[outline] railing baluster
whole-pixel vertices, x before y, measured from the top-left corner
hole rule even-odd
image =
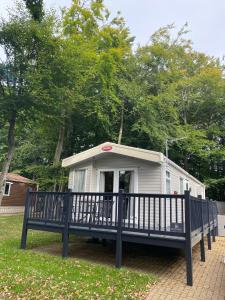
[[[143,197],[143,229],[145,229],[145,199],[147,198]]]
[[[93,215],[92,217],[93,213],[92,211],[93,209],[93,202],[92,195],[91,195],[87,197],[90,197],[90,205],[89,218],[89,222],[90,226],[92,223],[92,219]]]
[[[169,198],[170,202],[170,232],[171,230],[172,216],[172,200],[173,199]]]
[[[47,194],[44,198],[44,206],[43,211],[44,219],[48,220],[46,219],[48,219],[47,216],[47,209],[49,200],[48,202],[48,198]]]
[[[101,216],[101,224],[104,225],[104,221],[105,215],[107,216],[105,209],[107,196],[103,196],[103,203],[101,215],[100,218]]]
[[[74,195],[73,204],[74,218],[74,223],[78,222],[77,221],[77,195],[76,194]]]
[[[166,199],[164,196],[163,200],[164,198],[164,231],[167,231],[166,224],[166,215],[167,217],[166,211],[167,213],[166,208],[167,208],[166,203]]]
[[[153,214],[154,220],[154,224],[153,225],[154,231],[156,228],[156,223],[155,225],[156,221],[156,205],[155,196],[154,199],[154,204],[153,202],[154,206],[153,208],[154,216]]]
[[[104,197],[103,195],[103,200],[101,200],[101,196],[99,194],[98,197],[98,214],[97,223],[99,226],[100,222],[99,224],[100,220],[100,208],[102,211],[102,207],[99,206],[102,206],[102,201],[104,201]]]
[[[159,197],[159,231],[161,231],[161,197]]]
[[[130,214],[131,210],[131,206],[132,200],[130,196],[127,197],[129,197],[128,200],[128,228],[130,228],[130,224],[131,212]]]
[[[94,200],[93,215],[93,220],[92,221],[93,225],[95,225],[96,219],[97,208],[97,204],[96,195],[94,195]]]
[[[133,202],[133,228],[135,228],[135,224],[136,214],[135,216],[136,208],[136,197],[135,195]]]
[[[85,200],[85,205],[86,203],[85,208],[85,222],[86,224],[89,223],[89,197],[88,196],[84,196]]]
[[[80,222],[81,216],[81,195],[77,195],[78,207],[78,222]]]
[[[175,205],[176,219],[176,223],[178,223],[178,206],[177,197],[175,197]]]
[[[106,208],[107,206],[106,211],[107,211],[106,216],[106,226],[108,226],[108,219],[110,216],[111,212],[109,210],[109,202],[111,201],[110,198],[112,197],[109,196],[106,203]]]
[[[86,218],[85,210],[86,202],[85,195],[82,195],[82,201],[83,199],[82,204],[83,202],[82,209],[82,223],[84,223],[84,217]],[[85,216],[84,215],[85,213]]]
[[[211,231],[210,216],[210,210],[209,205],[209,201],[207,198],[207,208],[208,224],[208,232],[207,236],[208,244],[208,249],[211,250]]]
[[[138,196],[138,229],[140,229],[140,196]]]
[[[180,198],[181,202],[181,218],[182,226],[183,230],[182,230],[184,233],[184,199],[182,198]]]
[[[151,199],[148,195],[148,232],[149,230],[150,231],[150,211],[151,213],[150,207],[151,203]],[[150,236],[150,232],[149,233],[149,237]]]
[[[118,226],[118,216],[117,218],[118,214],[118,196],[115,196],[115,226]]]

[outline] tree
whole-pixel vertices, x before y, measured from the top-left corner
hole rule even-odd
[[[29,11],[33,19],[34,20],[39,22],[43,19],[44,13],[43,4],[43,0],[24,0],[26,7]]]
[[[0,43],[4,46],[7,59],[0,67],[0,163],[4,165],[3,174],[10,168],[38,181],[41,189],[62,191],[65,187],[67,174],[60,166],[60,159],[94,146],[107,140],[152,150],[165,152],[165,139],[186,137],[170,147],[169,156],[189,172],[207,184],[207,194],[221,199],[225,198],[224,190],[225,158],[225,94],[224,67],[220,61],[194,50],[191,41],[186,38],[187,24],[174,35],[175,26],[171,25],[161,28],[153,34],[148,45],[132,49],[133,39],[120,13],[113,19],[102,0],[74,0],[70,8],[63,11],[63,15],[56,21],[55,17],[47,15],[43,10],[43,1],[26,1],[27,12],[24,8],[18,16],[12,16],[10,20],[1,24]]]
[[[0,45],[4,50],[6,57],[5,61],[0,65],[0,84],[1,88],[0,95],[0,112],[2,120],[8,124],[7,128],[8,132],[7,145],[8,148],[6,156],[2,166],[2,171],[0,177],[0,205],[2,199],[5,181],[13,156],[15,148],[16,125],[25,122],[36,111],[42,107],[39,101],[30,89],[29,82],[29,77],[31,77],[36,67],[39,49],[47,51],[44,45],[48,44],[48,39],[52,34],[52,19],[50,18],[45,20],[45,27],[42,23],[31,20],[24,9],[20,7],[17,15],[11,15],[8,21],[3,20],[0,25]],[[33,43],[35,36],[37,43]]]

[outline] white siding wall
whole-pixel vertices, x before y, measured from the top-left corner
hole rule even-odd
[[[73,191],[74,181],[74,170],[86,169],[86,179],[85,190],[88,192],[95,192],[98,190],[97,185],[98,185],[97,180],[98,170],[103,169],[111,169],[126,168],[137,169],[138,173],[138,193],[148,193],[150,194],[165,193],[165,173],[167,169],[171,173],[171,194],[175,192],[180,193],[180,177],[187,179],[192,190],[191,195],[196,196],[200,194],[204,196],[204,189],[201,185],[173,166],[169,164],[162,165],[141,160],[110,153],[109,152],[97,159],[92,159],[76,166],[70,170],[69,181],[69,186]],[[148,222],[149,202],[150,204],[150,213],[151,217],[150,228],[153,229],[153,223],[154,219],[153,212],[153,198],[150,202],[140,199],[140,226],[148,228]],[[170,221],[175,222],[175,199],[172,200],[172,220],[170,220],[169,210],[170,212],[170,202],[168,198],[167,200],[161,199],[161,226],[170,227]],[[156,210],[155,221],[156,219],[156,229],[158,229],[159,223],[159,201],[157,197],[155,204]],[[178,198],[178,222],[181,222],[182,214],[182,209],[181,200]],[[166,221],[166,225],[165,222],[165,205],[167,210]],[[137,218],[137,213],[138,209],[136,203],[136,220]],[[132,207],[131,214],[132,215],[133,208]],[[135,201],[137,204],[137,199]],[[184,219],[184,212],[183,217]]]
[[[128,168],[138,168],[138,193],[161,193],[162,188],[161,173],[161,165],[154,163],[143,161],[141,160],[108,153],[107,157],[104,157],[100,159],[93,161],[93,169],[91,190],[96,192],[97,188],[97,173],[99,169],[107,169]]]
[[[171,193],[177,192],[179,195],[180,191],[180,178],[181,176],[184,180],[184,185],[186,180],[188,180],[189,184],[189,188],[191,188],[191,195],[195,197],[196,197],[199,195],[201,195],[204,199],[205,195],[205,192],[203,186],[198,183],[198,182],[194,180],[186,174],[182,172],[173,166],[169,164],[168,164],[166,168],[170,173],[171,175]]]
[[[221,236],[225,236],[225,215],[218,215],[218,235]]]
[[[69,188],[74,189],[74,171],[81,169],[86,169],[86,191],[96,192],[98,190],[97,185],[97,178],[98,170],[103,169],[109,169],[126,168],[137,169],[138,177],[138,193],[163,193],[162,166],[159,164],[148,162],[137,159],[131,158],[109,153],[108,152],[105,156],[95,160],[90,160],[84,163],[77,165],[73,168],[71,168],[69,176]],[[148,202],[145,202],[140,198],[140,226],[143,226],[145,222],[146,230],[148,227]],[[151,219],[150,226],[153,230],[153,201],[150,202]],[[158,208],[159,204],[156,199],[156,230],[158,225],[157,218],[158,220]],[[138,212],[137,198],[136,201],[136,220],[137,218],[137,210]],[[145,218],[143,217],[144,211],[144,203],[145,203]],[[133,207],[131,208],[131,215],[133,211]]]

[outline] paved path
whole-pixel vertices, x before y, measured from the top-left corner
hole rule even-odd
[[[185,273],[185,269],[184,258],[181,258],[172,265],[169,269],[167,267],[160,275],[160,280],[158,284],[151,288],[151,291],[145,300],[225,300],[225,265],[223,261],[225,253],[225,238],[217,238],[216,243],[212,243],[212,251],[206,250],[206,262],[204,263],[199,260],[199,244],[194,249],[193,255],[194,261],[194,286],[192,287],[187,286],[184,281]]]
[[[0,215],[7,215],[22,214],[24,211],[24,207],[22,206],[0,206]]]
[[[186,285],[186,269],[185,258],[178,250],[169,248],[151,247],[140,245],[131,244],[124,249],[123,266],[144,272],[152,273],[158,276],[159,280],[154,286],[150,286],[150,291],[145,300],[225,300],[225,266],[224,262],[225,244],[225,238],[217,237],[215,243],[212,243],[212,251],[206,250],[206,262],[201,262],[200,257],[199,244],[195,246],[193,252],[194,286],[190,287]],[[70,256],[79,259],[83,259],[102,264],[102,263],[109,264],[113,266],[115,262],[115,248],[109,245],[103,248],[102,244],[91,243],[87,243],[85,238],[74,238],[70,245]],[[61,255],[62,248],[60,244],[53,244],[40,247],[35,247],[36,251],[45,251],[55,255]]]

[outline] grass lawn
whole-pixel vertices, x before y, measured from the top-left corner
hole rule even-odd
[[[24,251],[19,249],[22,223],[22,216],[0,216],[0,296],[10,299],[42,299],[89,299],[116,299],[120,300],[125,299],[140,299],[155,280],[153,275],[137,272],[123,268],[119,270],[105,265],[94,264],[85,261],[72,258],[64,259],[44,253],[39,253],[30,249],[40,245],[44,246],[53,243],[61,242],[61,236],[57,234],[33,231],[29,231],[28,238],[28,250]]]

